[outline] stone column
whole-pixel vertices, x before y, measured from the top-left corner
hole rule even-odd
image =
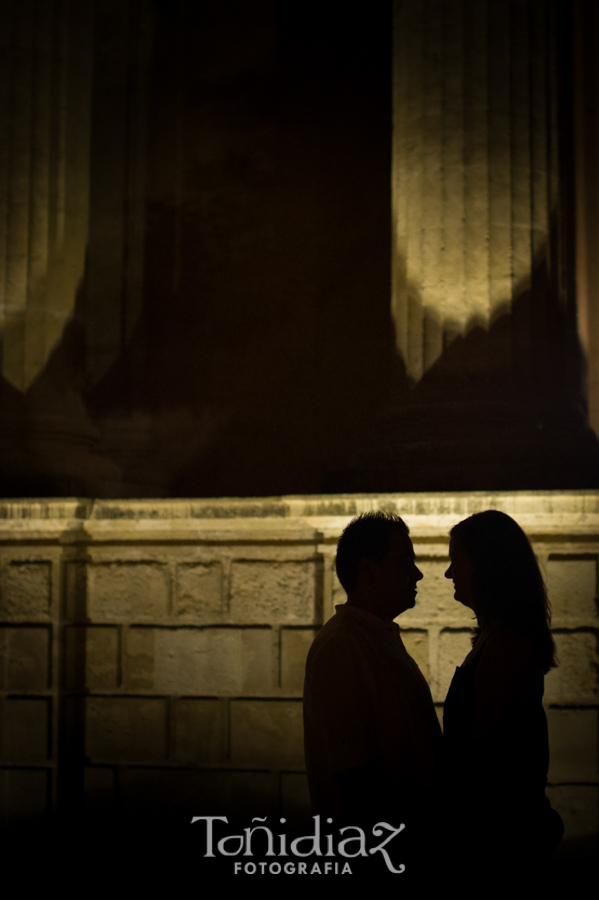
[[[43,369],[74,308],[77,291],[84,272],[88,217],[90,93],[91,85],[91,3],[74,0],[5,0],[0,7],[1,72],[0,131],[3,135],[0,160],[0,312],[2,327],[2,376],[21,392],[28,389]]]
[[[597,48],[599,41],[599,10],[596,4],[587,0],[577,0],[574,4],[574,127],[576,150],[576,218],[578,323],[581,342],[584,348],[588,366],[587,373],[589,418],[595,433],[599,435],[599,162],[599,62],[597,58]]]
[[[393,195],[392,306],[401,376],[386,421],[372,446],[386,442],[393,462],[388,482],[419,490],[444,489],[587,487],[599,481],[599,444],[589,426],[585,394],[585,359],[576,323],[575,172],[572,137],[572,8],[555,0],[396,0],[394,7]]]
[[[556,64],[553,3],[535,0],[396,0],[394,24],[393,262],[393,310],[398,348],[410,377],[417,383],[455,338],[479,326],[487,328],[503,314],[509,314],[517,298],[531,287],[534,266],[550,268],[549,279],[555,278],[558,262],[549,251],[551,221],[559,212]],[[511,327],[488,347],[484,367],[509,366],[516,341],[528,339]]]

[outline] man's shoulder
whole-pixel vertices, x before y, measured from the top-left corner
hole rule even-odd
[[[349,618],[338,612],[324,624],[316,636],[310,648],[308,656],[308,662],[313,664],[318,660],[335,656],[348,656],[360,645],[360,635]]]
[[[317,649],[325,645],[339,641],[343,641],[351,627],[349,629],[346,618],[338,612],[322,626],[316,635],[311,647]]]

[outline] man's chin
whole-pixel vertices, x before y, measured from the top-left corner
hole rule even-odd
[[[415,607],[416,603],[416,599],[415,596],[410,598],[406,599],[399,610],[396,614],[395,619],[400,615],[406,611]]]

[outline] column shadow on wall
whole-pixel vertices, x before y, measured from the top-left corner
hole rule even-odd
[[[416,289],[410,291],[411,316],[423,326],[415,339],[427,344],[427,330],[446,331],[443,352],[417,382],[407,376],[405,366],[396,375],[390,399],[369,424],[369,431],[351,469],[332,474],[327,481],[328,490],[361,491],[567,489],[591,488],[599,485],[599,441],[588,423],[586,359],[577,332],[573,300],[561,301],[549,270],[549,260],[557,258],[555,225],[548,245],[538,255],[529,279],[515,288],[513,296],[495,309],[488,327],[474,316],[456,338],[457,323],[440,321],[435,311],[425,309]]]
[[[319,334],[308,335],[291,324],[256,331],[227,346],[194,338],[207,330],[190,321],[188,296],[179,297],[169,306],[170,324],[162,345],[148,354],[147,310],[117,361],[90,394],[85,389],[85,349],[82,302],[43,372],[25,396],[5,382],[0,386],[3,421],[3,493],[7,496],[47,495],[128,496],[263,496],[291,493],[382,492],[440,490],[582,489],[599,486],[599,441],[588,425],[585,392],[586,366],[572,311],[561,304],[547,277],[545,255],[535,264],[530,284],[519,289],[487,329],[470,322],[463,335],[452,340],[418,383],[413,383],[395,349],[390,311],[368,306],[363,290],[330,296]],[[344,316],[358,326],[345,343],[335,335],[335,324]],[[193,365],[198,345],[203,360]],[[299,305],[302,290],[297,288],[294,298]]]

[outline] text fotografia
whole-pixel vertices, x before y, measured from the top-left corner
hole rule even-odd
[[[285,833],[273,834],[272,830],[264,824],[243,829],[241,834],[219,836],[215,831],[214,823],[229,824],[226,816],[193,816],[191,824],[205,822],[206,851],[204,857],[242,857],[233,864],[234,874],[353,874],[348,860],[363,857],[368,858],[380,853],[389,871],[398,875],[405,871],[405,864],[394,865],[389,854],[390,844],[405,828],[404,824],[395,827],[385,822],[379,822],[372,827],[372,837],[377,839],[384,838],[373,846],[369,836],[365,830],[357,826],[345,826],[338,829],[338,833],[321,834],[321,816],[312,816],[314,825],[312,834],[300,836],[290,841]],[[258,855],[266,857],[277,857],[276,861],[265,861],[255,862],[252,858],[255,854],[257,839],[263,848],[265,841],[266,853],[262,850]],[[268,819],[255,817],[252,822],[265,823]],[[308,856],[322,858],[305,861]],[[328,817],[325,822],[330,825],[334,821]],[[285,825],[286,819],[282,818],[278,821]],[[255,834],[260,834],[262,838],[254,839]],[[285,857],[289,858],[282,862],[277,861]]]

